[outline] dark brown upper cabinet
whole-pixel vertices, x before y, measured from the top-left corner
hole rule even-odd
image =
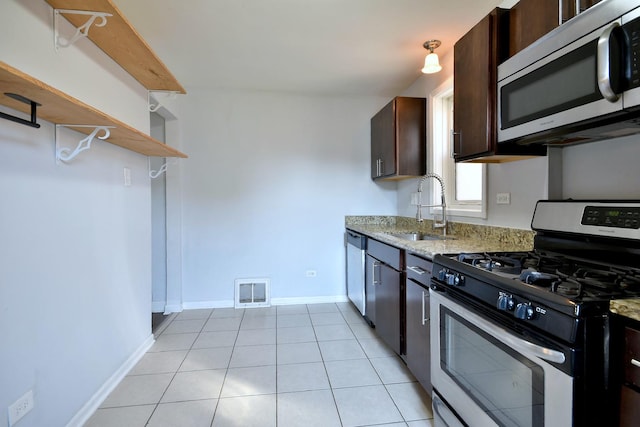
[[[426,98],[396,97],[375,115],[371,120],[371,176],[373,180],[396,180],[424,175],[426,171]]]
[[[565,22],[569,19],[577,15],[576,8],[580,8],[579,13],[587,9],[601,0],[579,0],[579,5],[574,0],[521,0],[510,9],[509,17],[510,21],[510,29],[509,33],[510,41],[509,55],[512,56],[552,30],[560,25],[560,22]],[[559,17],[559,11],[562,6],[562,17]]]
[[[546,154],[546,147],[537,145],[523,146],[512,144],[497,144],[497,66],[508,56],[508,18],[509,10],[496,8],[476,25],[454,45],[454,114],[453,147],[454,158],[456,162],[496,163],[523,159]]]

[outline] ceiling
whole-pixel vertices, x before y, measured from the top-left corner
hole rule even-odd
[[[451,51],[455,41],[503,0],[181,0],[113,0],[122,12],[188,91],[194,88],[220,88],[295,92],[303,94],[396,96],[419,77],[426,50],[422,46],[426,40],[437,38],[443,42],[436,52],[442,56]]]

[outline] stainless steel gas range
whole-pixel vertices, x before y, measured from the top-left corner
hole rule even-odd
[[[610,321],[608,308],[610,299],[640,297],[640,201],[538,201],[531,225],[537,233],[532,252],[481,253],[435,256],[430,293],[432,352],[431,368],[433,389],[433,406],[436,425],[507,426],[567,426],[608,425],[614,417],[610,357]]]

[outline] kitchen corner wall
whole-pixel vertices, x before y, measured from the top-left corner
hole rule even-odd
[[[130,359],[141,352],[151,341],[150,183],[146,157],[101,141],[94,141],[91,149],[82,153],[72,163],[57,165],[55,161],[55,126],[39,120],[43,127],[35,129],[0,119],[0,343],[0,425],[8,425],[7,408],[29,390],[33,391],[35,407],[17,425],[27,427],[78,425],[90,409],[92,396]],[[88,40],[80,40],[75,46],[55,52],[53,45],[53,10],[45,1],[0,1],[0,49],[3,61],[145,132],[150,129],[145,90]],[[62,144],[74,147],[84,136],[64,129],[60,134]],[[123,187],[123,169],[126,165],[132,172],[132,186]],[[66,35],[75,31],[61,18],[62,29]]]
[[[343,237],[345,215],[396,215],[396,184],[377,185],[370,180],[370,118],[389,101],[387,97],[308,96],[283,93],[226,91],[187,87],[189,95],[179,99],[183,150],[191,156],[180,165],[183,193],[183,299],[185,308],[232,305],[234,297],[234,280],[238,278],[270,278],[272,303],[346,300],[344,273],[345,254]],[[309,270],[317,272],[316,277],[306,277]]]
[[[521,229],[530,229],[531,218],[534,210],[536,201],[547,198],[549,184],[548,179],[548,157],[497,164],[487,164],[487,191],[485,196],[487,200],[487,219],[464,217],[449,217],[453,221]],[[431,93],[453,75],[453,49],[441,58],[442,71],[436,74],[420,76],[402,95],[428,98]],[[398,182],[398,215],[412,217],[416,215],[416,207],[410,204],[410,195],[417,190],[419,179],[413,179]],[[497,193],[511,193],[511,201],[510,205],[499,205],[495,203]],[[427,169],[431,170],[430,148],[427,155]],[[428,132],[428,147],[432,144],[430,132]]]

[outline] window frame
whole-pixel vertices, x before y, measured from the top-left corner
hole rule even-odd
[[[444,100],[453,95],[453,76],[451,76],[430,93],[428,97],[428,115],[427,119],[429,130],[429,166],[431,171],[441,176],[445,183],[445,195],[447,206],[447,215],[465,217],[482,218],[487,219],[487,165],[483,163],[481,172],[482,186],[481,193],[483,198],[479,201],[456,201],[456,166],[451,151],[452,143],[451,139],[452,129],[445,129],[449,120],[452,125],[452,117],[447,118],[448,112]],[[431,187],[431,204],[440,204],[440,191],[439,184],[434,181]],[[432,215],[441,214],[441,208],[434,207],[429,209]]]

